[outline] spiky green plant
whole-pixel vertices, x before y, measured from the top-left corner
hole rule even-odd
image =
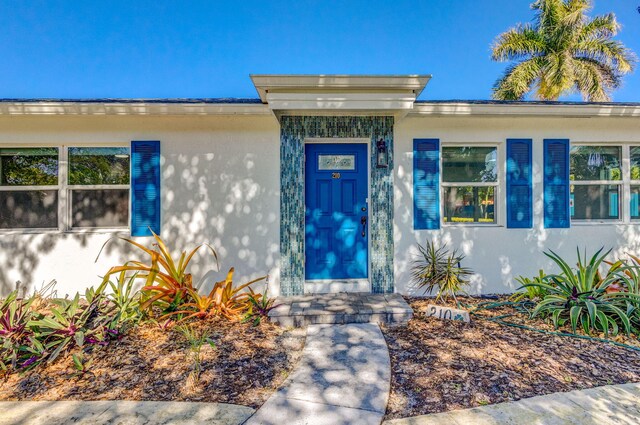
[[[470,282],[465,277],[474,273],[469,269],[460,265],[465,255],[458,254],[457,250],[449,251],[445,244],[436,249],[435,243],[428,240],[424,246],[418,244],[419,256],[413,263],[412,270],[412,281],[419,287],[425,290],[425,293],[432,294],[435,290],[436,294],[436,300],[442,300],[451,295],[457,303],[456,293],[462,292],[463,288]]]
[[[586,14],[592,7],[591,0],[538,0],[531,4],[536,16],[533,24],[521,24],[499,35],[492,47],[492,59],[501,62],[512,62],[502,77],[496,81],[493,90],[493,98],[501,100],[522,100],[528,92],[535,91],[535,97],[544,100],[556,100],[562,95],[579,92],[586,101],[610,101],[610,92],[620,86],[624,75],[632,71],[637,60],[635,54],[620,42],[612,39],[618,33],[620,26],[613,13],[591,18]]]
[[[567,261],[551,250],[545,253],[560,269],[560,273],[547,275],[543,282],[533,282],[523,287],[537,287],[547,291],[547,295],[537,305],[532,314],[534,317],[540,315],[550,317],[556,328],[569,323],[573,332],[580,326],[586,334],[596,331],[614,335],[618,334],[620,324],[627,335],[632,331],[632,325],[626,311],[627,294],[619,292],[608,292],[607,289],[621,278],[619,262],[612,265],[603,277],[600,273],[600,268],[604,265],[604,260],[611,250],[606,251],[602,248],[588,259],[586,252],[582,256],[578,248],[577,253],[577,264],[574,269]]]

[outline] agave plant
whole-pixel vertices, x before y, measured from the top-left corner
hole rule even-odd
[[[458,254],[457,250],[449,251],[445,244],[439,248],[435,248],[435,243],[428,241],[425,246],[418,244],[418,248],[420,255],[418,259],[414,261],[412,269],[412,279],[419,287],[424,288],[425,292],[431,294],[437,289],[436,299],[443,299],[451,295],[456,302],[456,293],[461,292],[463,287],[469,283],[465,277],[474,273],[468,268],[463,267],[459,264],[465,258],[464,255]]]
[[[584,256],[577,250],[578,263],[574,269],[568,263],[557,254],[551,250],[545,253],[560,269],[562,273],[546,276],[543,282],[538,281],[523,285],[525,287],[536,287],[547,291],[547,295],[538,304],[532,313],[534,317],[540,315],[549,315],[556,329],[568,322],[574,334],[580,324],[585,333],[590,334],[593,330],[615,335],[619,332],[619,323],[627,334],[631,331],[631,324],[628,316],[624,308],[627,296],[619,292],[607,293],[607,288],[620,280],[620,265],[614,264],[603,277],[599,271],[604,262],[605,257],[612,251],[603,252],[604,248],[600,248],[588,261],[586,251]]]
[[[140,261],[130,261],[121,266],[112,267],[104,277],[103,283],[108,281],[110,276],[116,273],[135,273],[135,279],[143,279],[146,283],[142,288],[144,299],[140,306],[141,310],[148,310],[156,303],[170,310],[183,302],[194,289],[191,274],[187,272],[188,267],[195,254],[204,246],[208,248],[218,264],[217,252],[208,244],[201,244],[188,253],[184,250],[177,261],[174,260],[164,241],[156,234],[152,232],[155,242],[152,248],[148,248],[131,239],[125,238],[119,238],[138,248],[150,257],[150,264],[146,264]]]

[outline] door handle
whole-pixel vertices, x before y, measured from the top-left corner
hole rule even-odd
[[[362,228],[362,232],[361,233],[362,237],[364,237],[366,236],[366,232],[367,216],[362,216],[361,219]]]

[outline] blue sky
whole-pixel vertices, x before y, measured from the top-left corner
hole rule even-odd
[[[257,97],[248,75],[252,73],[432,74],[433,78],[420,99],[490,99],[492,85],[506,65],[490,61],[490,44],[498,34],[517,23],[531,21],[530,0],[524,0],[302,1],[116,1],[22,1],[0,0],[0,59],[0,98],[40,97],[69,98],[113,97]],[[596,0],[593,14],[613,11],[624,27],[618,38],[640,55],[640,0]],[[640,74],[640,70],[626,77],[623,88],[614,93],[614,101],[640,101]]]

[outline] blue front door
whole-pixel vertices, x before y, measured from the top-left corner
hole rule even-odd
[[[368,277],[368,262],[367,145],[362,143],[346,144],[310,144],[305,144],[305,276],[306,280],[331,279],[360,279]]]

